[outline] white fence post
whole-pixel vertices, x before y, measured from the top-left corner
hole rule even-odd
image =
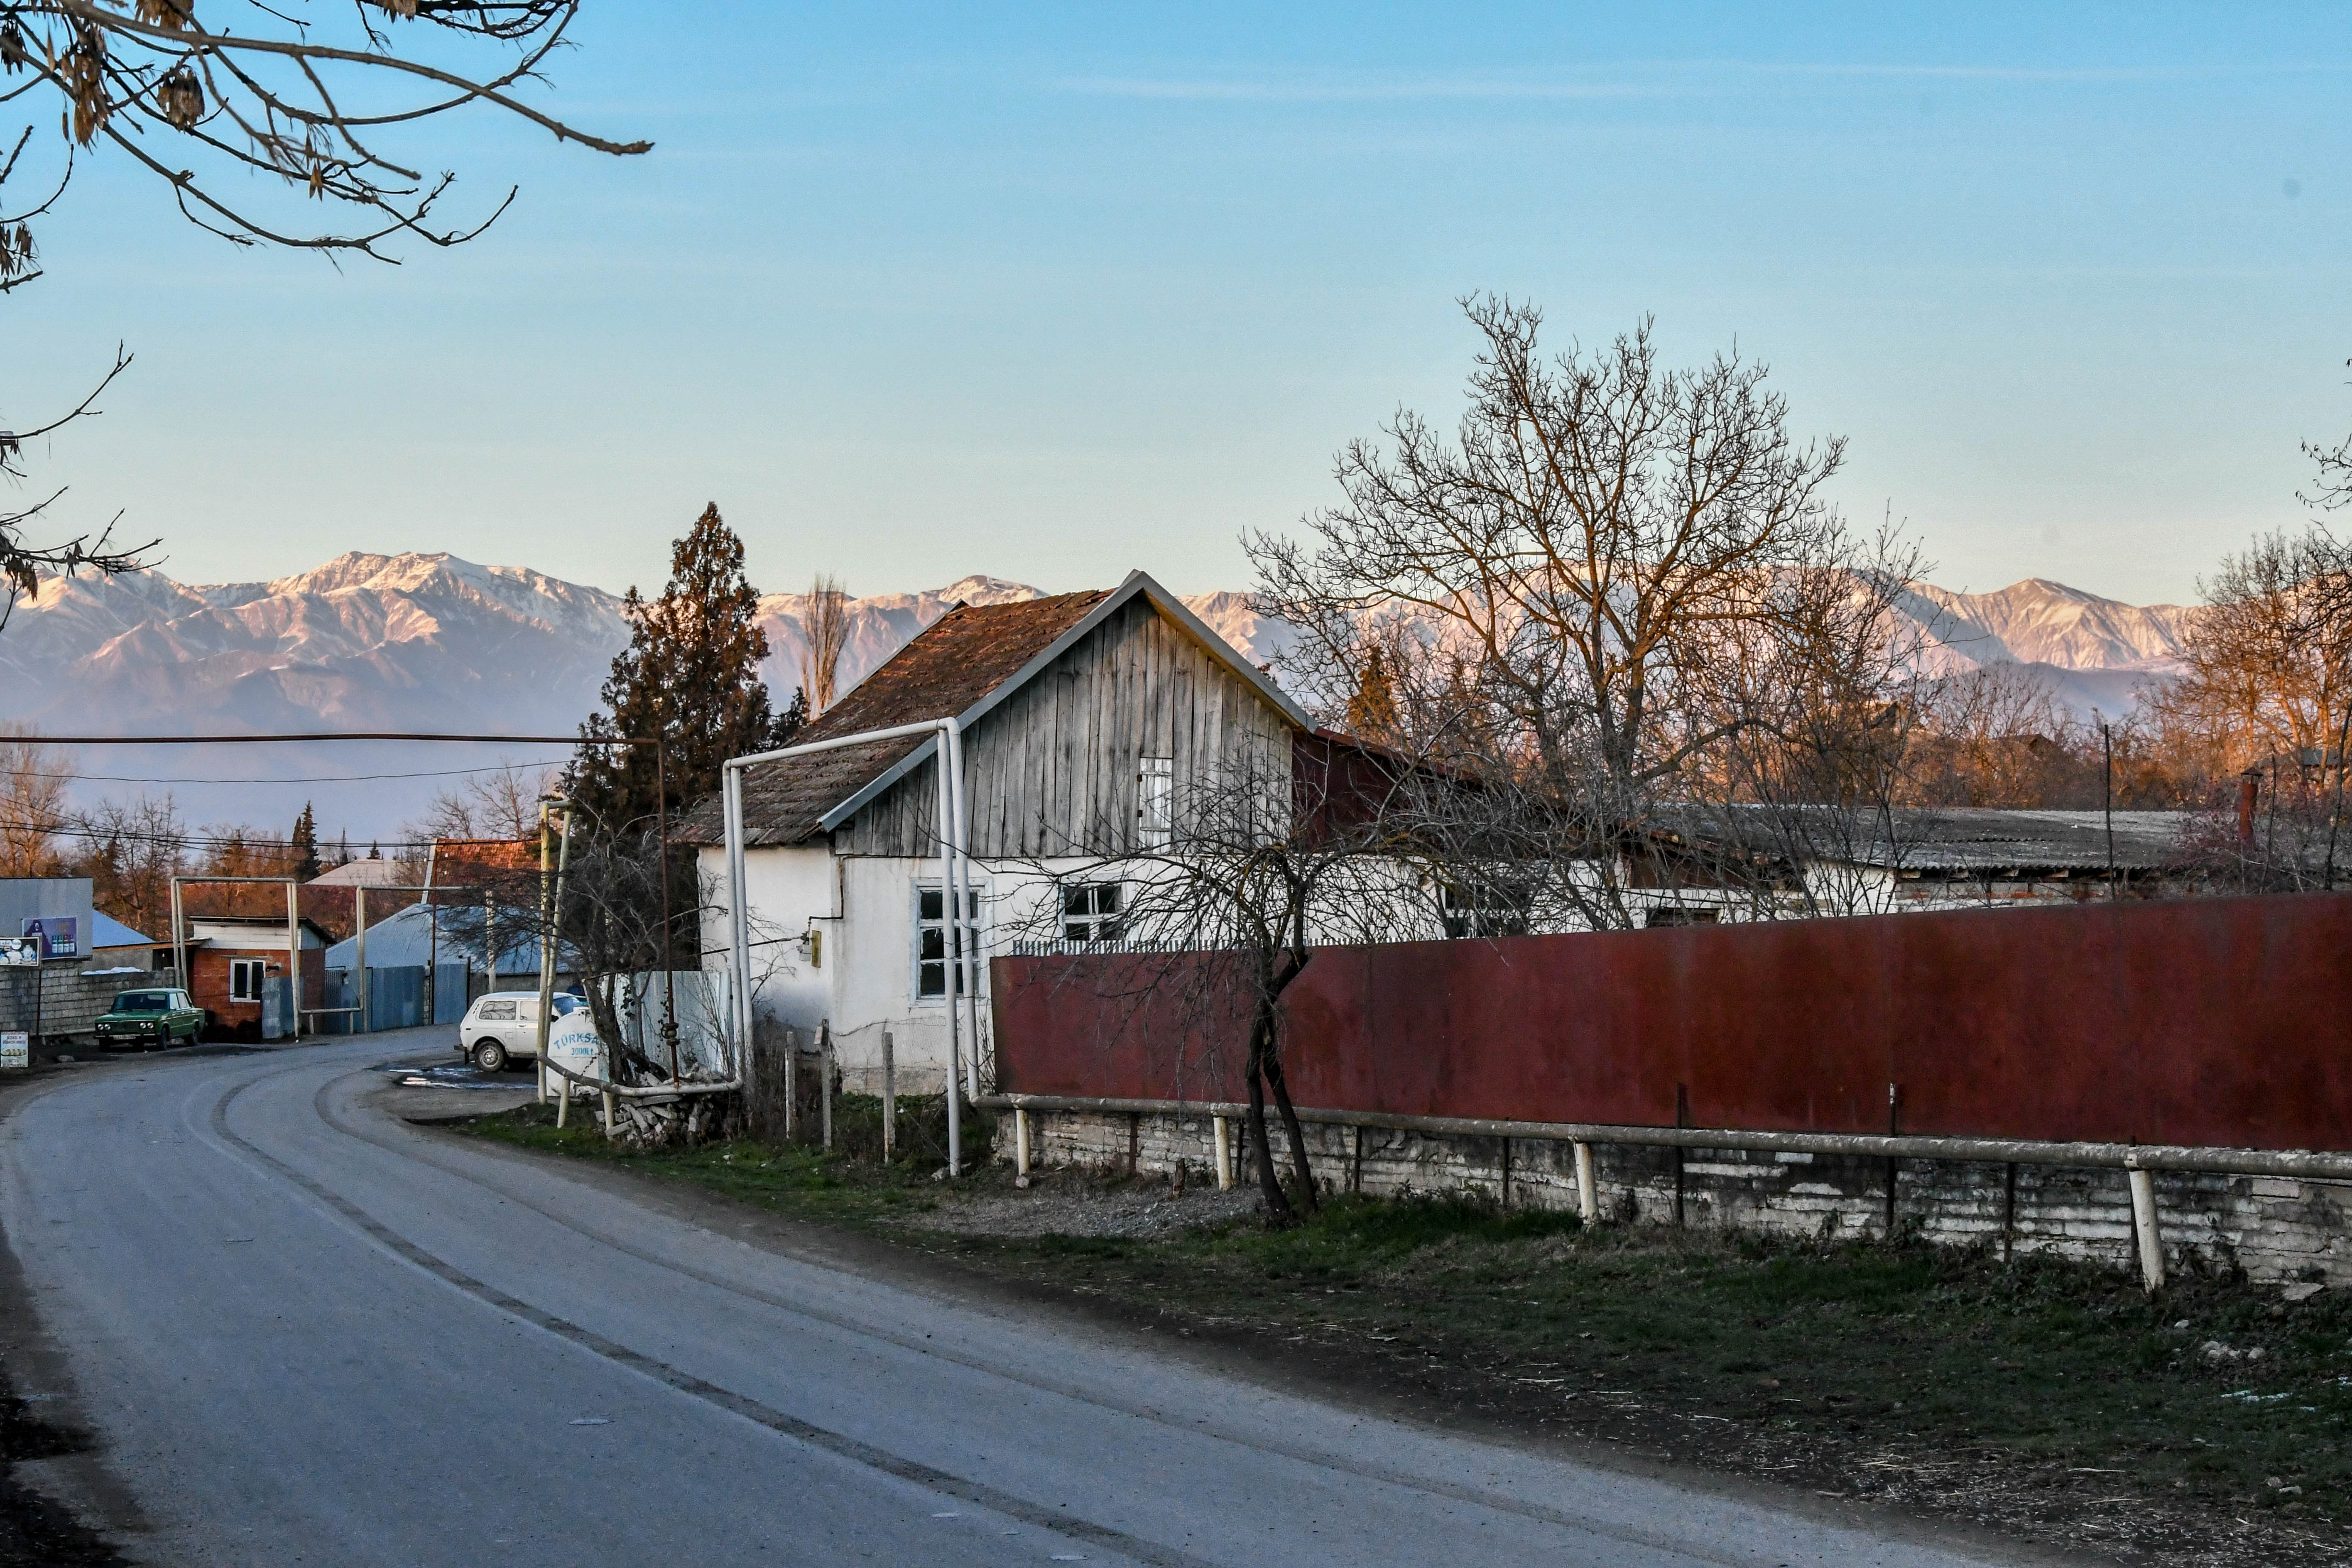
[[[2152,1173],[2129,1163],[2126,1172],[2130,1193],[2138,1257],[2145,1290],[2152,1295],[2165,1284],[2165,1270]]]

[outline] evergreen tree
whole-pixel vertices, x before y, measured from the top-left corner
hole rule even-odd
[[[796,687],[790,705],[775,721],[768,744],[772,748],[781,748],[792,744],[811,721],[807,694],[804,687]]]
[[[716,789],[724,760],[770,746],[777,728],[759,668],[770,649],[757,621],[758,595],[743,576],[743,547],[712,504],[673,548],[670,579],[660,597],[647,602],[632,586],[622,607],[633,629],[629,645],[614,660],[601,693],[601,709],[581,728],[583,741],[606,737],[659,737],[664,743],[664,778],[671,812]],[[652,747],[583,745],[572,769],[572,795],[610,832],[650,826],[656,806],[656,762]]]
[[[318,849],[314,814],[311,803],[308,801],[295,822],[289,844],[293,864],[292,875],[305,881],[312,879],[320,874],[322,868]]]

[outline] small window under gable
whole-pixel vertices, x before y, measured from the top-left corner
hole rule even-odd
[[[1146,756],[1139,759],[1137,798],[1137,845],[1141,850],[1163,850],[1172,843],[1173,816],[1173,786],[1172,758]]]

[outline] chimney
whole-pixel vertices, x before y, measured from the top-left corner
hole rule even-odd
[[[2238,809],[2238,837],[2241,845],[2251,847],[2254,840],[2254,825],[2257,801],[2262,773],[2260,768],[2251,768],[2242,773]]]

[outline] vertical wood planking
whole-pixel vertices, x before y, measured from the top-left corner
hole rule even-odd
[[[993,858],[1120,854],[1135,848],[1136,772],[1143,755],[1171,756],[1180,793],[1212,782],[1220,769],[1287,764],[1288,725],[1253,690],[1139,599],[977,724],[965,741],[974,855]],[[860,814],[837,837],[845,853],[919,858],[936,853],[933,762],[919,769]]]

